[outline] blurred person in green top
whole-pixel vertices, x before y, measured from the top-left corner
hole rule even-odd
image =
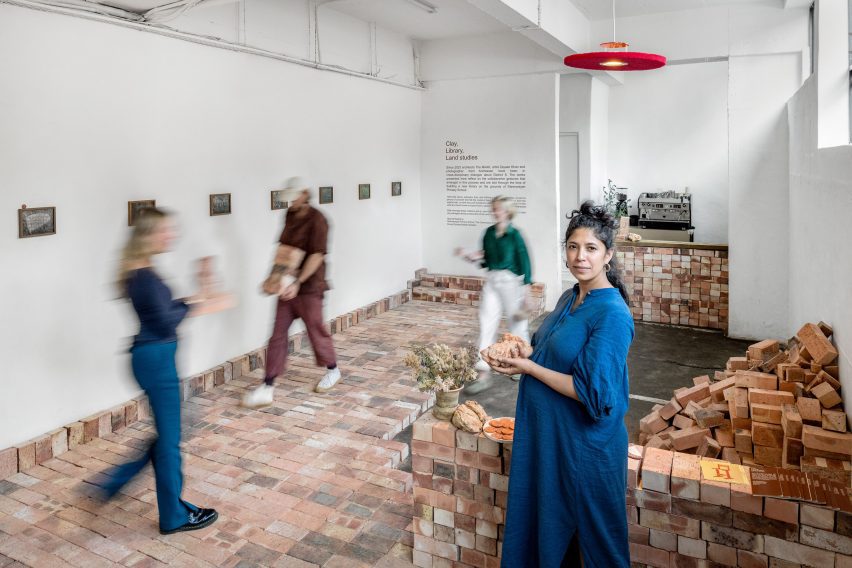
[[[483,350],[495,342],[501,318],[505,314],[510,332],[529,342],[528,310],[526,310],[527,288],[532,281],[531,266],[527,248],[520,232],[511,224],[517,210],[509,197],[497,196],[490,203],[495,224],[487,228],[483,236],[481,250],[465,254],[460,249],[456,252],[471,262],[475,262],[487,270],[486,280],[481,293],[479,314],[480,326],[479,349]],[[487,371],[491,368],[481,359],[476,365],[478,371]]]

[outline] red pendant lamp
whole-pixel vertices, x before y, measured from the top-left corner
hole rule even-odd
[[[662,67],[666,64],[666,57],[658,54],[627,51],[628,43],[615,41],[615,0],[613,0],[613,41],[599,44],[605,51],[578,53],[565,57],[563,62],[566,66],[583,69],[592,70],[619,71],[640,71],[656,69]]]

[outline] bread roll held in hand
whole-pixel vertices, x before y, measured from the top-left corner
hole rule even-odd
[[[481,355],[483,359],[492,366],[497,363],[499,359],[528,358],[533,353],[533,347],[522,338],[508,333],[504,333],[498,342],[481,351]]]

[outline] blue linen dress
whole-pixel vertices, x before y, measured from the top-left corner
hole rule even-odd
[[[572,376],[579,402],[560,394],[533,377],[524,375],[519,386],[502,559],[502,568],[540,567],[559,568],[576,531],[585,568],[628,568],[630,564],[626,512],[627,431],[624,423],[629,397],[627,354],[635,332],[629,309],[616,288],[590,290],[582,304],[571,312],[579,287],[573,289],[566,291],[533,338],[534,351],[530,358],[543,367]]]

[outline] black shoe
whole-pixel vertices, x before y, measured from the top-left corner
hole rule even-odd
[[[176,528],[168,530],[160,529],[160,534],[165,535],[181,532],[201,529],[205,528],[215,522],[218,518],[218,513],[213,509],[206,509],[202,508],[189,513],[189,521],[185,524]]]

